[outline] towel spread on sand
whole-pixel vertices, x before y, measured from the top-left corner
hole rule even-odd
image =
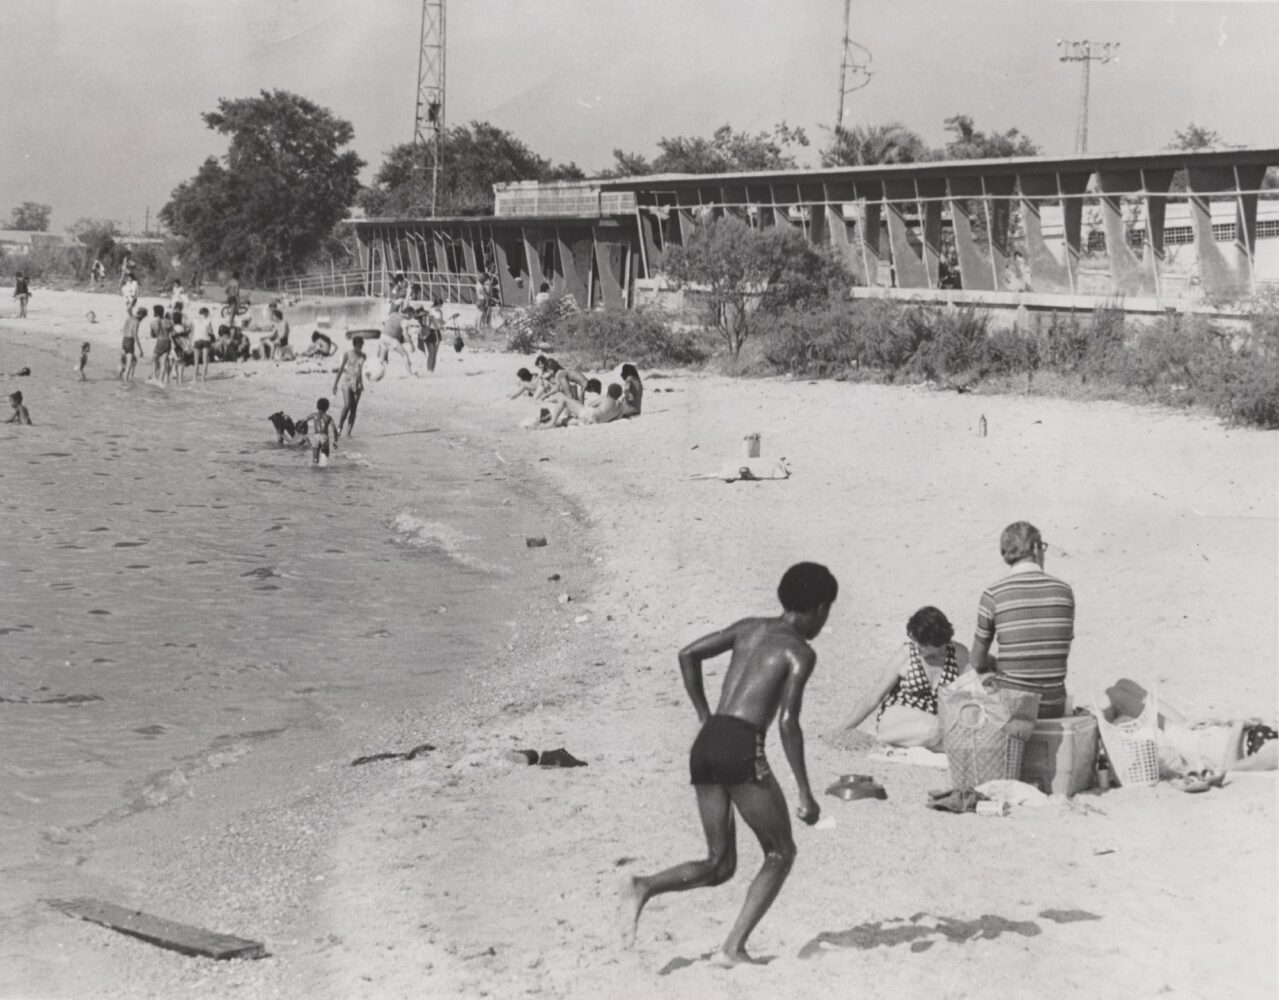
[[[731,460],[725,463],[718,472],[693,474],[690,479],[719,479],[725,482],[776,480],[789,479],[790,470],[785,458],[774,460],[763,460],[755,459]]]
[[[948,766],[948,759],[945,753],[931,751],[923,747],[902,748],[900,747],[886,746],[872,752],[867,756],[871,759],[887,761],[891,763],[906,764],[944,768]]]

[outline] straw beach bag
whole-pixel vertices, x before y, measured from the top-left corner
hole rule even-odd
[[[1093,700],[1093,713],[1097,720],[1101,738],[1116,778],[1121,785],[1155,785],[1159,778],[1159,764],[1156,734],[1158,723],[1157,691],[1151,687],[1140,717],[1122,722],[1111,722]]]
[[[959,682],[941,687],[937,692],[939,717],[953,785],[956,790],[970,789],[991,780],[1020,779],[1025,739],[1016,734],[1032,729],[1037,713],[1039,694],[1002,689],[992,674],[979,679],[975,673],[970,681],[962,677]]]

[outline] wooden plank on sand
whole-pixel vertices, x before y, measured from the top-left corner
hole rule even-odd
[[[50,905],[68,915],[99,924],[127,935],[133,936],[163,948],[189,955],[208,957],[221,960],[236,958],[256,959],[266,957],[267,953],[263,944],[190,926],[97,900],[83,898],[67,900],[48,900]]]

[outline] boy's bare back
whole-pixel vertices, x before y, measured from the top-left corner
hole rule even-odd
[[[782,702],[787,680],[797,676],[807,679],[817,656],[805,639],[783,620],[776,618],[747,618],[739,621],[724,631],[725,638],[731,637],[731,660],[722,685],[716,714],[736,716],[752,723],[762,730],[770,725]]]

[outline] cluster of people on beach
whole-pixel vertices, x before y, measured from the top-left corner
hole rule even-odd
[[[718,885],[732,877],[736,867],[734,808],[759,840],[765,857],[738,916],[714,962],[728,966],[753,961],[746,950],[747,938],[776,898],[797,855],[785,798],[765,754],[766,730],[778,718],[782,746],[798,789],[797,819],[812,826],[821,814],[808,777],[800,718],[805,687],[817,663],[810,642],[823,631],[839,586],[826,566],[802,562],[788,569],[777,590],[783,614],[770,618],[747,618],[695,640],[678,653],[682,679],[701,726],[689,754],[689,771],[706,840],[707,856],[624,881],[621,903],[625,943],[632,941],[644,905],[656,895]],[[1047,543],[1034,525],[1022,520],[1006,526],[1000,537],[1000,552],[1009,572],[982,592],[971,651],[953,640],[954,628],[941,610],[928,605],[915,612],[906,624],[906,642],[871,689],[859,700],[836,734],[852,731],[876,710],[879,740],[901,746],[941,748],[944,738],[938,722],[938,691],[969,671],[993,676],[998,687],[1037,694],[1039,719],[1059,719],[1068,714],[1067,661],[1074,636],[1074,593],[1069,584],[1044,571]],[[1164,704],[1158,716],[1162,757],[1165,745],[1188,766],[1210,770],[1274,770],[1279,764],[1279,730],[1261,719],[1191,721]],[[1134,719],[1143,713],[1148,692],[1126,679],[1107,692],[1114,709]],[[704,689],[703,662],[730,652],[716,711],[712,713]]]
[[[443,313],[443,301],[438,295],[432,299],[430,307],[415,306],[411,300],[403,295],[398,297],[393,293],[389,310],[383,322],[378,340],[377,365],[374,380],[380,380],[388,369],[392,352],[402,358],[409,374],[419,376],[423,374],[421,366],[415,367],[414,358],[420,356],[427,373],[433,372],[436,367],[439,349],[445,331],[445,319]],[[454,345],[456,350],[461,350],[461,339],[457,337]]]
[[[550,429],[574,425],[602,424],[625,418],[637,417],[642,413],[643,385],[638,369],[631,363],[622,364],[615,380],[610,381],[606,389],[599,377],[589,377],[580,370],[566,367],[554,358],[540,354],[534,360],[535,373],[524,366],[516,372],[517,385],[508,398],[513,400],[528,397],[536,402],[548,404],[539,408],[538,415],[521,423],[527,429]]]

